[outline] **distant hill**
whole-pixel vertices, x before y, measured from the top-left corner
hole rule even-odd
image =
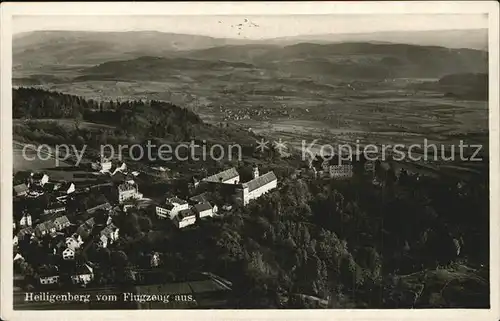
[[[469,49],[455,49],[433,46],[421,46],[401,44],[346,43],[334,44],[324,44],[302,43],[270,51],[257,58],[270,69],[274,67],[287,72],[302,74],[322,74],[332,76],[352,78],[423,77],[439,77],[451,73],[474,72],[487,72],[488,64],[488,52]]]
[[[303,43],[284,47],[270,46],[249,46],[250,50],[246,51],[247,46],[227,46],[201,50],[183,54],[184,57],[167,58],[155,57],[142,57],[130,60],[108,62],[82,70],[79,80],[113,80],[134,79],[155,80],[167,78],[173,73],[192,71],[197,74],[207,74],[218,70],[230,72],[237,68],[252,70],[256,69],[274,71],[297,76],[320,75],[342,78],[372,78],[376,79],[393,77],[427,77],[438,78],[451,73],[487,72],[488,54],[483,51],[468,49],[453,49],[438,47],[395,44],[350,43],[334,44],[322,44]],[[220,60],[231,56],[240,58],[241,62]],[[253,50],[252,56],[247,54]]]
[[[339,34],[327,34],[309,35],[275,38],[269,41],[269,43],[285,45],[295,44],[300,42],[323,43],[356,42],[389,43],[411,44],[425,46],[439,46],[451,48],[465,48],[483,50],[488,50],[488,29],[467,29],[465,30],[440,30],[418,31],[394,31],[363,33]]]
[[[410,86],[418,89],[434,91],[442,93],[446,96],[464,100],[472,100],[487,101],[489,91],[488,74],[484,73],[459,73],[455,74],[451,74],[443,76],[437,81],[429,81],[418,84],[414,84]]]
[[[267,39],[260,40],[219,38],[197,35],[166,33],[154,31],[104,32],[72,31],[39,31],[16,34],[13,39],[13,63],[14,71],[25,71],[49,65],[72,67],[95,65],[113,60],[133,59],[143,56],[153,56],[168,57],[189,54],[194,58],[209,59],[219,59],[231,61],[242,61],[271,49],[302,43],[330,44],[344,42],[399,43],[429,46],[439,46],[453,48],[465,48],[487,50],[487,29],[482,29],[466,30],[380,32],[368,33],[312,35]]]
[[[235,68],[254,68],[251,64],[236,62],[228,62],[220,60],[201,60],[177,57],[175,58],[168,58],[145,56],[130,60],[124,60],[107,62],[93,67],[88,68],[82,71],[83,75],[74,79],[79,81],[88,80],[158,80],[165,79],[174,73],[177,74],[181,71],[192,71],[196,72],[200,71],[231,71]]]
[[[241,44],[242,40],[216,38],[194,35],[165,33],[153,31],[109,32],[62,31],[38,31],[15,35],[13,42],[13,67],[33,67],[47,65],[92,65],[112,60],[129,59],[150,55],[157,56],[168,56],[170,52],[189,50],[196,50],[232,44]]]

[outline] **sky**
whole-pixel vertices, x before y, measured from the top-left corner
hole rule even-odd
[[[197,16],[94,16],[67,16],[13,16],[13,33],[17,33],[38,30],[69,30],[92,31],[114,31],[153,30],[163,32],[204,35],[223,38],[238,38],[259,39],[302,35],[344,33],[359,33],[383,31],[432,30],[469,29],[488,28],[488,15],[476,14],[455,14],[451,15],[437,14],[406,14],[380,15],[369,14],[329,15],[294,15],[226,16],[207,15]],[[242,25],[239,30],[238,23]]]

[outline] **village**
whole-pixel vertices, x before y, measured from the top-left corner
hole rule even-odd
[[[49,287],[91,287],[95,280],[96,269],[100,268],[99,262],[93,262],[87,254],[89,250],[96,251],[103,249],[113,250],[122,235],[119,227],[115,220],[119,216],[141,209],[148,212],[154,220],[153,225],[169,224],[173,230],[182,231],[197,225],[197,223],[230,214],[233,208],[247,206],[250,202],[279,187],[278,178],[272,170],[262,174],[257,164],[251,167],[252,178],[243,183],[236,168],[232,167],[202,178],[191,177],[188,181],[190,193],[183,195],[169,195],[156,202],[148,197],[148,191],[142,190],[138,181],[141,173],[128,167],[124,161],[108,160],[102,157],[90,164],[89,171],[101,179],[90,186],[81,187],[73,182],[52,180],[45,172],[30,172],[21,183],[14,186],[14,218],[13,225],[14,265],[22,266],[26,269],[26,261],[34,262],[30,255],[44,255],[52,259],[31,268],[35,269],[29,273],[37,278],[34,286]],[[339,165],[332,161],[311,159],[290,175],[293,180],[298,178],[346,180],[353,178],[354,172],[352,163]],[[162,263],[158,252],[150,252],[148,268],[153,269]],[[365,162],[364,173],[375,173],[375,162]],[[373,175],[372,185],[381,186],[385,183]],[[400,169],[397,173],[397,178],[406,172]],[[389,166],[383,162],[382,168],[387,170]]]
[[[50,262],[33,267],[32,275],[36,275],[36,283],[31,285],[49,288],[63,285],[67,286],[88,287],[92,283],[99,263],[88,260],[86,253],[91,249],[97,250],[107,248],[111,250],[120,237],[120,229],[116,225],[114,220],[119,214],[123,215],[137,208],[148,208],[157,220],[165,221],[177,230],[184,230],[202,220],[210,219],[230,210],[235,206],[243,206],[271,190],[277,188],[277,178],[273,171],[260,175],[258,167],[253,167],[253,179],[244,183],[240,182],[240,176],[234,167],[199,180],[193,178],[191,185],[198,194],[166,197],[160,202],[154,202],[144,196],[137,181],[138,171],[129,170],[124,162],[103,159],[91,163],[90,170],[101,179],[91,186],[80,187],[73,182],[52,180],[46,172],[30,172],[22,181],[13,187],[14,205],[13,228],[14,265],[26,266],[26,261],[34,262],[29,256],[34,253],[32,249],[36,248],[36,255],[51,257]],[[224,185],[225,203],[218,206],[208,195],[220,185]],[[150,267],[159,266],[159,253],[152,253]]]

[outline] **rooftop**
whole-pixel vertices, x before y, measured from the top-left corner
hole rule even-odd
[[[201,193],[203,194],[196,195],[191,197],[190,200],[194,202],[200,203],[207,202],[207,200],[206,193]]]
[[[199,212],[199,213],[208,210],[212,210],[212,207],[210,203],[206,202],[205,202],[203,203],[202,203],[194,205],[195,210]]]
[[[187,201],[181,199],[177,197],[172,197],[167,199],[167,203],[173,203],[171,204],[175,203],[181,205],[187,204]]]
[[[101,229],[100,235],[104,235],[108,236],[114,232],[118,228],[112,223],[111,223],[102,230]]]
[[[273,181],[277,180],[277,178],[274,173],[274,172],[271,171],[243,184],[243,187],[248,187],[248,191],[252,191],[269,183]]]
[[[42,266],[38,271],[39,276],[42,277],[49,277],[58,275],[58,270],[56,266]]]
[[[67,217],[67,216],[64,215],[64,216],[59,217],[54,220],[54,224],[58,224],[62,225],[66,224],[70,224],[70,222]]]
[[[127,191],[132,190],[137,188],[137,186],[133,184],[131,184],[127,182],[124,183],[119,185],[118,188],[119,191]]]
[[[22,183],[23,184],[16,185],[14,186],[14,190],[16,193],[20,193],[24,192],[28,190],[28,188],[26,184]]]
[[[174,204],[167,202],[159,206],[162,208],[164,208],[168,210],[172,210],[175,206]]]
[[[217,182],[226,181],[240,176],[234,167],[233,167],[226,170],[203,179],[204,181],[213,182]]]
[[[181,220],[185,218],[195,216],[195,213],[191,210],[193,209],[187,209],[179,211],[176,217],[179,219],[177,220]]]

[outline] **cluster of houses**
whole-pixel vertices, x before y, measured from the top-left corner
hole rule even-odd
[[[218,210],[217,205],[211,205],[209,202],[202,198],[198,199],[196,197],[190,198],[191,204],[187,201],[174,197],[165,199],[165,203],[156,205],[156,215],[162,219],[169,219],[177,228],[181,229],[193,224],[198,220],[216,215]]]
[[[110,162],[104,161],[91,164],[92,168],[101,172],[101,176],[111,174],[111,183],[114,187],[111,191],[111,202],[103,195],[95,195],[91,192],[92,188],[77,189],[72,182],[52,182],[46,173],[33,173],[21,184],[14,186],[14,196],[17,203],[24,204],[29,197],[37,199],[45,206],[23,207],[22,213],[14,214],[14,247],[16,260],[21,259],[29,252],[22,252],[27,244],[34,244],[53,258],[57,258],[57,263],[35,267],[39,285],[59,284],[63,276],[74,284],[85,286],[93,280],[96,265],[88,260],[86,254],[89,248],[107,248],[119,239],[119,228],[113,223],[113,214],[119,205],[125,212],[127,206],[133,206],[131,200],[143,199],[134,176],[129,174],[124,163],[116,167]],[[241,183],[239,174],[235,168],[231,168],[203,179],[198,183],[209,189],[222,184],[231,191],[232,203],[243,206],[271,190],[277,187],[277,178],[272,171],[260,176],[258,167],[254,167],[252,180]],[[176,197],[169,197],[155,207],[155,213],[158,218],[170,220],[178,229],[182,229],[198,221],[217,216],[218,206],[210,202],[207,193],[201,193],[186,200]],[[233,207],[230,202],[222,206],[222,210],[229,210]],[[44,203],[40,195],[48,195],[49,203]],[[158,257],[152,257],[152,264],[157,261]],[[84,197],[81,203],[77,201],[79,197]]]
[[[93,280],[94,265],[90,262],[86,261],[84,253],[90,247],[105,248],[117,241],[119,237],[119,228],[115,226],[112,220],[113,207],[107,199],[102,195],[87,198],[84,211],[77,211],[82,215],[69,214],[67,206],[68,196],[86,194],[76,190],[74,183],[68,182],[51,182],[47,174],[41,173],[32,173],[24,183],[14,186],[14,198],[23,204],[28,198],[37,198],[42,195],[48,195],[51,201],[44,207],[24,208],[19,215],[14,215],[13,229],[14,229],[13,243],[16,254],[15,259],[24,259],[23,254],[19,247],[21,244],[50,244],[44,248],[62,263],[46,266],[36,267],[39,284],[43,285],[58,284],[61,280],[61,275],[69,274],[69,278],[73,284],[86,285]],[[122,204],[131,199],[140,199],[142,196],[135,181],[127,177],[114,188],[117,204]],[[81,216],[88,218],[81,222]]]
[[[198,188],[203,185],[208,191],[212,187],[219,185],[223,185],[232,195],[232,200],[236,205],[246,206],[251,200],[256,199],[271,190],[277,187],[277,179],[275,175],[272,171],[260,176],[258,166],[254,166],[253,171],[253,179],[244,183],[240,183],[240,175],[234,167],[212,175],[201,180],[201,182],[195,181],[195,187]],[[204,193],[190,197],[188,201],[175,197],[167,198],[165,202],[156,206],[156,214],[158,218],[171,220],[176,227],[183,228],[192,225],[198,220],[215,216],[218,212],[218,208],[216,204],[211,204]],[[222,206],[222,210],[231,210],[232,204],[226,204]]]

